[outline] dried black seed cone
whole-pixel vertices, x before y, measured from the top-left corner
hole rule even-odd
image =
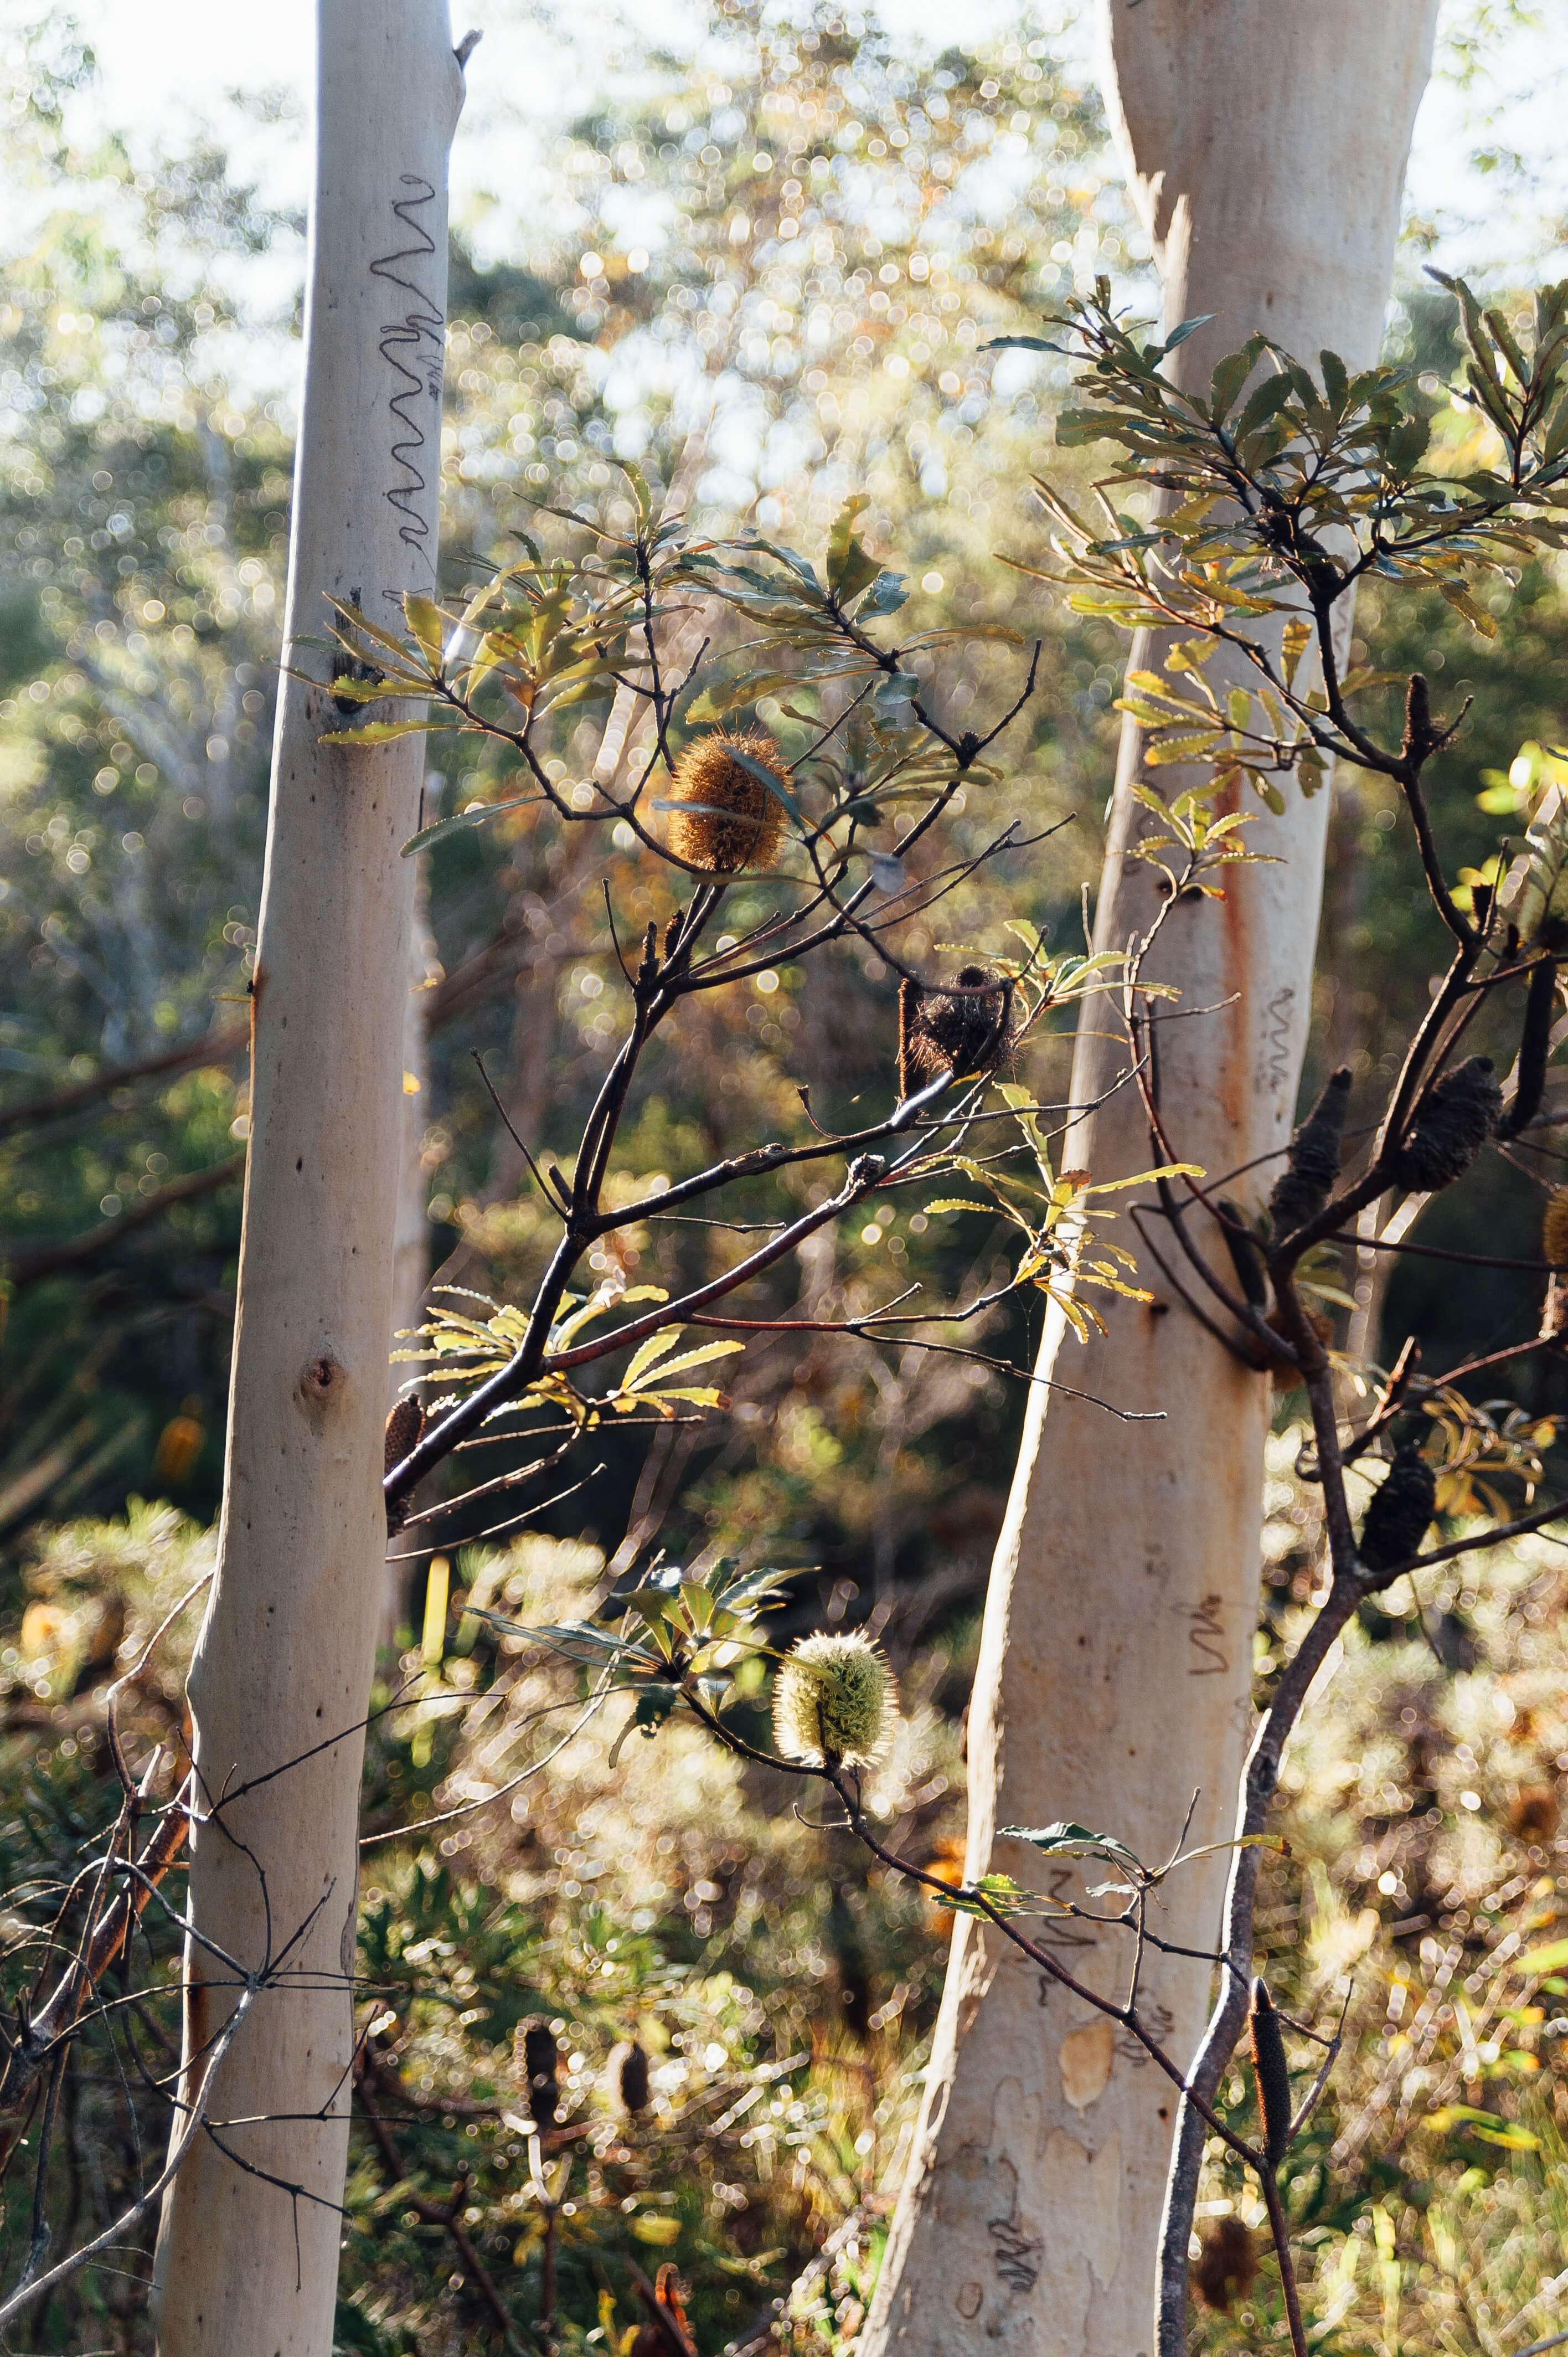
[[[1194,2280],[1200,2296],[1210,2309],[1220,2312],[1229,2310],[1234,2299],[1245,2298],[1254,2284],[1258,2269],[1257,2247],[1253,2235],[1241,2219],[1232,2214],[1219,2221],[1202,2238],[1199,2256],[1194,2270]]]
[[[532,2117],[542,2133],[555,2125],[558,2098],[559,2050],[554,2037],[544,2018],[533,2016],[520,2025],[514,2040],[514,2073],[528,2095]]]
[[[1292,2096],[1289,2070],[1279,2018],[1262,1978],[1253,1983],[1249,2025],[1264,2154],[1271,2168],[1278,2167],[1291,2142]]]
[[[606,2071],[606,2087],[614,2107],[628,2118],[634,2118],[647,2109],[650,2099],[650,2067],[648,2055],[638,2041],[628,2040],[612,2050]]]
[[[424,1426],[424,1411],[418,1400],[411,1395],[399,1399],[385,1420],[383,1472],[389,1473],[406,1458],[421,1437]]]
[[[1333,1072],[1306,1121],[1295,1131],[1287,1152],[1287,1167],[1275,1184],[1270,1199],[1269,1210],[1274,1235],[1282,1236],[1305,1224],[1324,1208],[1339,1172],[1342,1137],[1352,1077],[1348,1067]]]
[[[1434,1516],[1437,1477],[1415,1441],[1405,1441],[1397,1448],[1391,1468],[1367,1510],[1359,1544],[1360,1561],[1368,1572],[1385,1573],[1415,1555]]]
[[[1260,1250],[1238,1205],[1227,1199],[1217,1199],[1217,1207],[1233,1225],[1222,1222],[1221,1230],[1240,1286],[1250,1307],[1263,1310],[1268,1305],[1268,1284],[1265,1265]]]
[[[1501,1108],[1501,1088],[1490,1059],[1474,1056],[1462,1063],[1437,1083],[1416,1122],[1393,1157],[1391,1170],[1397,1184],[1412,1192],[1431,1192],[1462,1177],[1496,1128]]]
[[[927,993],[907,977],[899,987],[899,1092],[905,1097],[948,1072],[960,1077],[993,1070],[1006,1055],[1013,1031],[1013,985],[1011,980],[974,964],[961,968],[953,989]]]
[[[389,1474],[407,1457],[422,1437],[424,1419],[420,1401],[411,1395],[400,1399],[387,1416],[384,1432],[384,1473]],[[403,1527],[411,1504],[407,1496],[388,1501],[386,1512],[389,1536],[396,1535]]]

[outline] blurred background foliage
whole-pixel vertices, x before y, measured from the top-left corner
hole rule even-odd
[[[1011,1473],[1022,1388],[985,1370],[861,1343],[776,1334],[732,1363],[728,1415],[611,1436],[593,1480],[504,1547],[461,1530],[430,1587],[403,1566],[367,1781],[362,2014],[368,2039],[346,2252],[339,2345],[399,2357],[535,2342],[549,2239],[562,2347],[622,2350],[645,2316],[636,2287],[672,2262],[703,2355],[762,2334],[802,2357],[852,2349],[913,2119],[947,1942],[941,1913],[797,1819],[789,1788],[673,1726],[608,1758],[619,1724],[574,1727],[579,1681],[476,1617],[567,1620],[603,1574],[654,1549],[809,1566],[789,1625],[872,1620],[898,1670],[905,1717],[873,1803],[894,1844],[959,1873],[963,1720],[983,1586]],[[219,1489],[246,1108],[245,994],[255,931],[289,503],[290,415],[253,354],[290,325],[242,296],[246,265],[299,236],[199,145],[149,166],[121,140],[73,145],[71,102],[94,81],[91,51],[58,16],[10,37],[14,101],[0,138],[21,221],[0,298],[0,1867],[11,1890],[4,1996],[21,1986],[56,1881],[110,1813],[103,1692],[209,1560]],[[867,540],[909,578],[917,622],[1004,621],[1042,640],[1039,694],[1010,738],[1006,811],[1050,839],[998,863],[908,941],[919,959],[1025,920],[1073,949],[1097,872],[1125,642],[994,562],[1043,546],[1030,467],[1081,488],[1093,456],[1050,449],[1058,363],[983,350],[1097,268],[1151,306],[1150,267],[1120,197],[1097,99],[1047,21],[940,52],[857,15],[733,0],[687,48],[646,48],[548,148],[532,232],[497,259],[481,210],[456,225],[447,378],[446,579],[457,594],[551,506],[606,514],[629,457],[713,529],[749,523],[814,553],[846,496],[868,491]],[[1563,2250],[1568,1881],[1557,1818],[1568,1754],[1560,1562],[1546,1539],[1415,1598],[1396,1588],[1352,1633],[1292,1758],[1290,1861],[1273,1871],[1263,1938],[1283,2003],[1323,2027],[1351,1987],[1346,2055],[1292,2183],[1318,2348],[1351,2353],[1491,2347],[1521,2309],[1552,2330]],[[478,1050],[534,1150],[570,1148],[618,1023],[600,885],[641,921],[668,904],[670,876],[631,845],[524,813],[449,837],[428,856],[407,1089],[426,1220],[418,1271],[511,1298],[536,1270],[544,1225],[474,1070]],[[896,977],[858,945],[695,1009],[623,1134],[628,1169],[671,1172],[798,1123],[800,1085],[826,1122],[885,1106],[895,1091]],[[1531,565],[1482,640],[1440,600],[1361,599],[1358,654],[1475,710],[1431,782],[1442,839],[1479,874],[1562,724],[1568,619],[1560,568]],[[1386,1081],[1444,953],[1412,848],[1379,781],[1337,781],[1308,1089],[1337,1062]],[[59,2215],[101,2223],[160,2137],[174,2002],[152,1996],[71,2066]],[[890,1200],[757,1291],[758,1316],[861,1308],[913,1280],[958,1296],[983,1289],[1003,1242]],[[1345,1265],[1359,1342],[1384,1364],[1419,1329],[1429,1370],[1533,1327],[1534,1282]],[[1206,2193],[1202,2346],[1251,2351],[1275,2334],[1267,2266],[1246,2282],[1257,2202],[1219,2168]],[[1316,1501],[1291,1471],[1300,1435],[1285,1395],[1273,1450],[1259,1679],[1267,1683],[1309,1592]],[[81,2280],[29,2322],[38,2348],[148,2347],[139,2257]],[[1419,278],[1420,222],[1390,328],[1455,450],[1474,424],[1447,396],[1456,360],[1449,304]],[[1533,1257],[1539,1193],[1502,1163],[1430,1221],[1434,1241]],[[559,2043],[559,2115],[532,2175],[513,2033],[542,2017]],[[183,1624],[135,1684],[131,1732],[178,1749]],[[506,795],[493,747],[443,745],[426,817]],[[721,1243],[668,1226],[630,1239],[620,1273],[667,1284]],[[998,708],[1012,659],[970,650],[941,683],[955,725]],[[650,2102],[629,2115],[606,2088],[612,2050],[631,2039],[650,2058]],[[1043,1030],[1022,1075],[1045,1101],[1066,1089],[1066,1034]],[[606,715],[589,705],[561,776],[590,773]],[[1015,1308],[983,1344],[1023,1363],[1036,1339]],[[145,1926],[153,1981],[174,1955],[156,1910]]]

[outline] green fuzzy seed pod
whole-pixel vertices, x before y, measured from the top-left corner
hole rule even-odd
[[[1287,1167],[1273,1189],[1269,1207],[1274,1235],[1281,1237],[1305,1224],[1325,1207],[1340,1168],[1342,1137],[1352,1077],[1349,1068],[1340,1068],[1330,1077],[1306,1121],[1295,1131],[1287,1152]]]
[[[1452,1183],[1463,1175],[1497,1127],[1501,1109],[1501,1087],[1490,1059],[1472,1056],[1455,1068],[1434,1087],[1416,1123],[1402,1142],[1391,1163],[1396,1183],[1412,1192],[1429,1192]]]
[[[605,2085],[613,2107],[627,2118],[634,2118],[647,2109],[650,2099],[650,2065],[646,2050],[634,2040],[619,2043],[612,2051],[607,2066]]]
[[[849,1768],[871,1765],[886,1748],[897,1713],[893,1676],[882,1651],[867,1637],[856,1633],[816,1634],[800,1641],[779,1670],[774,1694],[774,1729],[779,1749],[787,1757],[813,1766],[835,1761]]]
[[[1276,2169],[1290,2147],[1292,2118],[1292,2094],[1289,2070],[1279,2018],[1262,1980],[1256,1979],[1253,1986],[1249,2025],[1264,2152],[1269,2166]]]
[[[1415,1555],[1434,1516],[1437,1476],[1415,1442],[1406,1441],[1399,1446],[1385,1479],[1373,1498],[1365,1515],[1358,1550],[1365,1570],[1377,1573],[1389,1571]]]

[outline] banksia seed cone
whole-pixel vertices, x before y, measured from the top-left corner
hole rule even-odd
[[[1358,1548],[1363,1567],[1369,1572],[1386,1572],[1414,1556],[1434,1516],[1436,1483],[1435,1470],[1423,1458],[1417,1443],[1406,1440],[1399,1446],[1388,1473],[1366,1512]]]
[[[611,2053],[607,2066],[605,2085],[614,2107],[628,2118],[634,2118],[647,2109],[650,2097],[649,2057],[639,2043],[631,2040],[618,2044]]]
[[[671,788],[672,813],[669,838],[670,849],[689,866],[712,874],[733,874],[747,867],[768,868],[774,864],[783,834],[784,806],[778,797],[735,756],[736,750],[768,771],[789,791],[789,773],[775,738],[757,728],[734,733],[721,727],[687,744],[676,761]]]
[[[1559,1271],[1568,1265],[1568,1185],[1550,1189],[1543,1212],[1541,1229],[1541,1256]],[[1568,1328],[1568,1276],[1555,1273],[1547,1279],[1540,1332],[1541,1340],[1560,1339]]]
[[[532,2017],[519,2025],[514,2040],[514,2075],[528,2096],[531,2114],[536,2127],[542,2134],[555,2125],[558,2097],[559,2047],[548,2023],[542,2017]]]
[[[1552,1188],[1547,1199],[1542,1217],[1541,1234],[1541,1257],[1555,1267],[1568,1266],[1568,1185]]]
[[[1392,1175],[1399,1185],[1412,1192],[1429,1192],[1451,1183],[1463,1175],[1495,1129],[1501,1108],[1501,1088],[1490,1059],[1474,1056],[1462,1063],[1437,1083],[1416,1122],[1392,1158]]]
[[[1304,1225],[1325,1207],[1339,1171],[1342,1136],[1352,1076],[1348,1067],[1334,1071],[1305,1122],[1295,1131],[1287,1152],[1287,1168],[1275,1183],[1268,1209],[1275,1235],[1280,1237]]]
[[[1554,1788],[1543,1785],[1525,1788],[1517,1793],[1509,1809],[1509,1823],[1516,1836],[1527,1844],[1543,1844],[1551,1840],[1556,1831],[1559,1819],[1558,1799]]]
[[[1203,2238],[1199,2256],[1194,2270],[1194,2280],[1200,2296],[1210,2309],[1228,2312],[1233,2299],[1246,2298],[1255,2281],[1258,2266],[1256,2246],[1252,2233],[1234,2213],[1219,2221]]]
[[[879,1647],[860,1632],[839,1634],[818,1633],[801,1640],[780,1666],[774,1688],[774,1730],[779,1749],[787,1757],[813,1766],[832,1760],[849,1768],[872,1764],[886,1746],[897,1712],[892,1673]]]
[[[1271,2168],[1277,2168],[1288,2148],[1291,2137],[1292,2095],[1288,2065],[1279,2018],[1262,1978],[1253,1983],[1249,2025],[1264,2154]]]
[[[1012,1036],[1013,990],[1011,980],[974,964],[961,969],[955,987],[946,992],[926,992],[906,976],[899,993],[899,1090],[904,1098],[949,1071],[959,1077],[993,1069],[1005,1054]]]
[[[424,1411],[418,1400],[411,1395],[400,1398],[390,1413],[385,1423],[383,1472],[389,1473],[406,1458],[421,1437],[424,1426]]]

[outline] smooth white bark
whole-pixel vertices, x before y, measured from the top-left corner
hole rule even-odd
[[[1038,1883],[1038,1857],[995,1828],[1072,1818],[1118,1835],[1151,1862],[1171,1850],[1196,1791],[1193,1842],[1223,1839],[1233,1827],[1250,1703],[1269,1381],[1234,1361],[1144,1260],[1157,1307],[1118,1306],[1088,1358],[1051,1323],[1039,1363],[1129,1409],[1165,1411],[1165,1423],[1127,1426],[1079,1403],[1036,1390],[991,1584],[971,1726],[970,1873],[993,1867]],[[1168,327],[1198,313],[1218,315],[1174,356],[1178,379],[1205,388],[1215,359],[1260,328],[1310,361],[1326,346],[1362,367],[1380,351],[1410,131],[1430,61],[1435,0],[1114,0],[1107,14],[1107,93],[1134,200],[1156,244]],[[1029,2357],[1134,2357],[1152,2349],[1156,2248],[1176,2094],[1135,2045],[988,1932],[959,1920],[918,2136],[862,2356],[941,2357],[989,2348]],[[1177,1150],[1217,1178],[1283,1142],[1293,1116],[1308,1020],[1328,798],[1290,791],[1283,819],[1259,818],[1249,841],[1283,863],[1233,871],[1223,904],[1193,899],[1174,911],[1150,978],[1176,984],[1190,1014],[1163,1028],[1161,1104]],[[1096,925],[1096,946],[1121,949],[1154,915],[1150,872],[1126,860],[1141,747],[1126,731]],[[1201,2032],[1211,1975],[1203,1964],[1148,1957],[1143,2012],[1184,2062]],[[1135,1095],[1126,1091],[1067,1142],[1066,1159],[1107,1178],[1146,1168],[1153,1157]],[[1228,1862],[1221,1856],[1174,1882],[1152,1928],[1184,1944],[1215,1946]],[[1124,1989],[1128,1944],[1058,1921],[1046,1930],[1079,1976],[1106,1994]],[[1113,1067],[1102,1017],[1090,1013],[1079,1040],[1073,1097],[1088,1102]],[[1265,1197],[1270,1174],[1253,1172],[1229,1189],[1248,1208]]]
[[[404,1102],[403,1028],[413,876],[400,849],[416,826],[424,739],[346,748],[319,741],[343,720],[328,691],[329,598],[353,603],[380,626],[400,628],[402,593],[435,588],[446,264],[446,156],[463,94],[444,0],[319,0],[317,158],[306,317],[306,370],[285,633],[286,674],[278,719],[253,1008],[252,1127],[219,1569],[189,1682],[198,1770],[207,1807],[252,1783],[193,1836],[190,1898],[195,1924],[263,1986],[211,2090],[211,2132],[196,2137],[166,2201],[158,2255],[157,2338],[164,2357],[328,2357],[346,2154],[361,1731],[384,1578],[385,1529],[380,1482]],[[195,1940],[188,1945],[184,2087],[190,2092],[237,1996],[233,1975]]]

